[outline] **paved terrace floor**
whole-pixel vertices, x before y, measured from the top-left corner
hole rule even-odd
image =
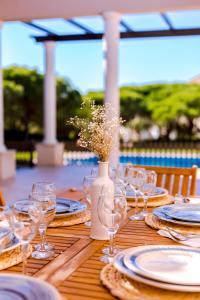
[[[0,186],[3,191],[5,199],[9,202],[13,201],[27,197],[31,189],[33,181],[34,182],[46,180],[55,182],[57,190],[61,190],[67,188],[75,187],[81,189],[82,182],[84,175],[89,175],[91,170],[91,166],[85,167],[87,166],[64,166],[62,167],[43,167],[25,168],[21,168],[17,170],[15,178],[1,182]],[[200,168],[199,170],[197,188],[197,194],[200,195]]]

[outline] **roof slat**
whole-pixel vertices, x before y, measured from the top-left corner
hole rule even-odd
[[[174,28],[169,18],[165,13],[162,13],[160,14],[162,18],[169,28],[170,30],[174,30]]]
[[[86,33],[88,34],[92,34],[96,33],[84,25],[72,19],[65,19],[65,21],[67,21],[69,23],[82,30]]]
[[[132,32],[133,30],[132,29],[125,21],[121,20],[120,23],[123,28],[124,26],[124,29],[128,32]]]
[[[44,32],[48,34],[48,36],[58,36],[57,34],[43,27],[32,22],[22,22],[25,24],[29,26]]]

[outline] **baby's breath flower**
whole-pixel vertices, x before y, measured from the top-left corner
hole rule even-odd
[[[109,157],[114,141],[115,132],[119,129],[119,126],[123,123],[122,119],[118,117],[109,104],[100,106],[95,105],[94,101],[90,102],[91,119],[87,119],[76,117],[70,118],[67,124],[72,125],[80,130],[78,135],[79,137],[78,143],[81,147],[86,148],[93,152],[99,156],[100,161],[108,161]],[[83,108],[86,102],[83,101],[81,108]]]

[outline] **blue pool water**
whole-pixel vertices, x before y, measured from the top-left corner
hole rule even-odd
[[[200,157],[192,158],[194,157],[161,157],[141,156],[121,155],[120,158],[120,163],[125,164],[130,162],[136,165],[148,165],[161,166],[182,167],[191,167],[194,165],[198,165],[196,166],[200,167]],[[92,157],[88,158],[72,159],[67,159],[66,162],[67,165],[87,165],[94,166],[98,164],[98,158],[96,157]]]

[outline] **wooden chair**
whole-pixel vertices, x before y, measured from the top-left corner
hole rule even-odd
[[[4,193],[0,192],[0,206],[5,206],[6,203],[4,197],[3,198],[3,194]]]
[[[143,168],[147,170],[152,170],[156,172],[157,174],[157,186],[163,187],[167,189],[173,196],[178,193],[182,194],[184,196],[194,196],[196,193],[196,189],[197,171],[198,167],[196,166],[191,167],[193,168],[183,168],[169,167],[147,166],[141,166],[138,165],[133,167]]]

